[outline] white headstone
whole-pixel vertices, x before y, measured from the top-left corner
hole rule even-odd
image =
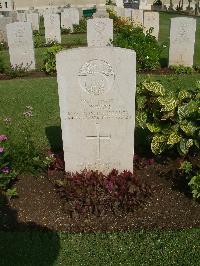
[[[12,18],[8,17],[1,17],[0,20],[0,42],[7,42],[7,36],[6,25],[10,23],[12,23]]]
[[[132,15],[132,9],[128,8],[124,8],[124,15],[125,17],[130,19],[131,21]]]
[[[60,21],[60,16],[57,14],[49,14],[44,16],[45,35],[46,43],[50,42],[54,42],[61,43],[61,38]]]
[[[37,13],[27,13],[27,22],[31,22],[33,31],[39,31],[39,14]]]
[[[155,38],[158,40],[159,32],[159,12],[153,12],[149,11],[151,12],[144,12],[144,32],[145,32],[151,28],[153,28],[153,32],[150,34],[156,37]]]
[[[93,14],[93,18],[109,18],[109,15],[107,11],[105,10],[107,9],[98,9],[96,13]]]
[[[123,0],[116,0],[116,6],[119,7],[124,7]]]
[[[184,17],[177,17],[171,19],[170,39],[169,60],[169,65],[181,65],[193,67],[194,46],[195,42],[196,22],[196,19],[192,18]]]
[[[64,8],[64,13],[68,15],[71,19],[73,25],[78,25],[79,23],[79,18],[80,20],[79,15],[79,10],[76,8],[66,8],[65,10]]]
[[[31,23],[29,22],[17,22],[9,24],[6,26],[7,30],[7,34],[9,50],[10,58],[11,65],[14,67],[19,66],[25,67],[28,69],[26,70],[31,70],[35,69],[35,62],[34,49],[32,32]]]
[[[136,73],[136,55],[134,51],[115,47],[103,47],[99,48],[95,47],[91,48],[78,48],[58,53],[56,57],[58,87],[59,89],[59,100],[61,119],[62,134],[65,164],[65,170],[72,172],[80,171],[84,169],[101,171],[104,173],[108,173],[114,168],[120,171],[128,170],[133,171],[133,153],[134,141],[135,107]]]
[[[3,11],[12,11],[14,6],[13,1],[14,0],[0,0],[0,12]]]
[[[95,47],[102,46],[106,46],[111,45],[111,41],[113,40],[113,20],[108,18],[96,18],[92,19],[88,19],[87,22],[87,40],[88,46],[97,46]]]
[[[133,20],[135,24],[143,26],[143,10],[136,9],[132,9],[132,22]]]
[[[65,29],[71,29],[69,30],[73,31],[73,26],[72,19],[69,13],[66,12],[62,12],[61,15],[61,27]]]
[[[124,17],[125,15],[125,9],[121,7],[116,7],[115,5],[114,10],[116,13],[118,17]]]
[[[17,18],[18,22],[26,22],[27,21],[26,18],[26,13],[24,12],[18,12],[17,14]]]

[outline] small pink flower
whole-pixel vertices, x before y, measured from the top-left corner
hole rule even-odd
[[[0,143],[2,141],[6,141],[7,140],[7,136],[5,135],[0,135]]]
[[[4,152],[4,148],[2,147],[0,147],[0,153],[3,153]]]
[[[7,166],[1,169],[1,171],[2,173],[7,174],[10,172],[9,166],[8,168]]]

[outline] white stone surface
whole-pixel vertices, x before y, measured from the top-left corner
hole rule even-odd
[[[53,42],[61,43],[61,38],[60,21],[60,16],[57,14],[49,14],[44,16],[45,35],[46,43],[55,41]]]
[[[170,40],[169,59],[169,65],[176,65],[193,66],[194,47],[195,41],[196,23],[196,19],[192,18],[184,17],[179,17],[175,18],[171,18]]]
[[[92,46],[98,47],[103,46],[107,46],[111,45],[111,40],[113,40],[113,20],[108,18],[96,18],[92,19],[88,19],[87,22],[87,42],[89,47]]]
[[[33,31],[39,31],[39,15],[38,13],[34,13],[30,12],[32,13],[27,13],[27,22],[31,22]]]
[[[93,14],[93,18],[109,18],[109,15],[107,11],[105,10],[107,9],[98,9],[96,13]]]
[[[144,12],[144,32],[145,32],[151,28],[153,28],[153,32],[150,34],[156,37],[155,38],[158,40],[159,32],[159,12],[155,12],[147,11],[149,12]]]
[[[116,6],[119,7],[124,7],[123,0],[116,0]]]
[[[12,11],[14,9],[14,5],[13,0],[0,0],[0,12],[3,11]]]
[[[115,6],[114,9],[114,10],[116,13],[118,17],[125,17],[125,9],[124,8]]]
[[[132,15],[132,9],[130,8],[124,8],[124,16],[130,19],[131,21]]]
[[[17,18],[18,22],[26,22],[27,21],[26,17],[26,13],[24,12],[17,12]]]
[[[132,21],[138,25],[144,26],[143,25],[144,22],[143,21],[143,10],[136,9],[132,9]]]
[[[56,58],[59,99],[63,143],[65,164],[65,170],[71,172],[80,171],[84,169],[89,169],[101,171],[104,173],[108,173],[114,168],[120,171],[128,170],[133,171],[134,126],[135,124],[135,101],[136,79],[136,55],[134,51],[115,47],[90,48],[80,48],[64,51],[57,54]]]
[[[66,8],[65,10],[64,8],[64,13],[66,13],[71,19],[73,25],[78,25],[79,23],[80,18],[79,17],[79,10],[76,8]]]
[[[27,67],[28,70],[32,70],[35,69],[35,62],[34,49],[32,32],[31,23],[29,22],[16,22],[14,23],[9,24],[6,26],[7,30],[7,34],[9,50],[10,58],[10,62],[13,67],[20,66]]]
[[[61,15],[61,27],[65,29],[71,29],[69,30],[73,31],[73,26],[72,19],[69,13],[66,12],[62,12]]]
[[[12,23],[12,18],[8,17],[1,17],[0,20],[0,42],[7,42],[7,36],[6,25],[10,23]]]

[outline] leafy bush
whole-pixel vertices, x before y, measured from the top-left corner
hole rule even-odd
[[[7,49],[8,47],[7,43],[3,42],[1,42],[0,45],[0,51]]]
[[[45,170],[50,162],[51,162],[51,158],[42,153],[39,146],[37,146],[34,140],[34,136],[33,134],[35,125],[32,120],[33,114],[33,108],[30,106],[26,106],[26,108],[21,115],[23,119],[19,119],[20,123],[19,121],[16,125],[10,118],[3,119],[6,125],[7,131],[7,135],[9,136],[10,154],[9,160],[11,163],[14,170],[19,173],[31,173],[36,174],[41,171]],[[17,126],[20,133],[20,138],[16,143],[12,141],[12,132],[14,132],[13,128]]]
[[[3,73],[5,70],[5,65],[3,60],[0,56],[0,73]]]
[[[125,171],[119,174],[117,170],[113,170],[107,176],[97,171],[85,171],[75,174],[67,173],[65,178],[62,180],[57,180],[56,184],[57,184],[62,195],[67,201],[66,211],[72,215],[75,214],[79,214],[92,213],[96,215],[100,215],[107,211],[112,211],[116,213],[121,210],[124,211],[133,211],[137,205],[144,201],[149,194],[149,190],[146,185],[141,185],[138,180],[136,176],[129,172]]]
[[[147,128],[151,133],[151,149],[154,154],[160,154],[167,149],[177,148],[178,152],[182,155],[187,154],[192,147],[199,150],[200,146],[200,82],[197,82],[197,87],[194,89],[185,89],[178,92],[171,92],[167,90],[158,82],[145,81],[137,86],[136,107],[137,109],[136,120],[139,126],[143,128]]]
[[[34,34],[34,47],[36,48],[43,47],[45,44],[44,40],[42,38],[41,34],[37,31],[35,31]]]
[[[61,28],[61,34],[70,34],[71,33],[71,29],[69,28]]]
[[[21,64],[21,65],[14,66],[16,67],[10,66],[10,68],[8,69],[6,69],[6,74],[10,76],[11,78],[22,77],[26,76],[28,72],[30,65],[23,66],[25,65]]]
[[[175,74],[191,74],[195,71],[194,70],[192,67],[188,67],[181,65],[176,66],[178,65],[171,65],[173,66],[169,66],[171,67],[169,68],[173,70]]]
[[[76,33],[86,33],[87,31],[87,20],[84,18],[80,20],[79,25],[73,25],[73,30],[74,28],[73,32]]]
[[[16,189],[10,189],[9,187],[11,183],[15,178],[16,176],[16,172],[11,169],[11,165],[10,164],[11,160],[10,155],[10,149],[7,136],[5,135],[0,135],[0,194],[4,192],[9,194],[10,198],[11,197],[16,195]]]
[[[43,68],[43,72],[44,71],[48,74],[52,74],[56,72],[56,54],[63,49],[61,45],[56,44],[55,43],[52,47],[48,48],[44,55],[43,66],[44,64]]]
[[[140,25],[138,25],[126,18],[117,17],[112,11],[109,11],[110,16],[114,21],[114,30],[116,34],[113,42],[114,46],[117,46],[123,48],[131,49],[135,51],[137,55],[137,70],[154,70],[160,67],[160,62],[159,62],[164,46],[159,44],[155,37],[151,35],[153,28],[146,32],[146,35],[143,31],[143,27]]]
[[[186,173],[186,177],[189,181],[188,186],[190,187],[193,197],[193,198],[197,199],[200,198],[200,165],[194,165],[190,162],[186,160],[182,162],[180,167],[179,170],[181,170],[185,175]]]

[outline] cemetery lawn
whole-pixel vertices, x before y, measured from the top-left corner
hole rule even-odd
[[[28,265],[33,266],[37,265],[46,266],[69,265],[76,266],[81,265],[85,266],[94,265],[125,265],[138,266],[142,265],[149,266],[166,266],[177,265],[198,266],[200,260],[199,241],[200,229],[189,229],[177,231],[136,231],[112,233],[76,234],[49,232],[46,233],[42,232],[0,232],[0,248],[1,266],[17,266]]]

